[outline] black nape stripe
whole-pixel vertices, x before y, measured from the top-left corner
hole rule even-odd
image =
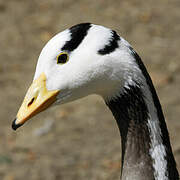
[[[118,42],[120,39],[119,35],[114,31],[111,31],[112,35],[112,37],[110,39],[108,44],[104,46],[104,48],[99,50],[98,53],[102,55],[104,55],[108,54],[112,52],[117,48],[118,48]]]
[[[151,79],[141,59],[137,53],[136,53],[132,47],[129,47],[129,48],[131,51],[131,53],[142,72],[146,80],[147,85],[148,85],[151,92],[154,104],[157,110],[157,114],[159,119],[160,126],[162,133],[162,142],[166,147],[166,154],[165,158],[167,161],[167,172],[169,179],[171,179],[178,180],[179,178],[178,172],[176,168],[176,163],[174,157],[172,153],[172,149],[171,148],[169,136],[163,113],[159,99],[156,93],[156,91],[154,87]]]
[[[64,50],[70,52],[76,49],[80,44],[87,34],[87,33],[91,26],[91,23],[80,23],[82,24],[78,24],[74,26],[73,26],[69,29],[71,34],[71,39],[65,43],[65,44],[62,48],[61,50],[64,51]]]

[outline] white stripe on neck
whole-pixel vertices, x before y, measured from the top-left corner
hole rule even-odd
[[[153,166],[155,171],[154,174],[155,180],[168,180],[168,177],[166,176],[167,172],[167,160],[165,159],[166,155],[166,152],[165,147],[162,142],[162,132],[160,126],[156,108],[153,101],[151,92],[150,91],[145,81],[146,86],[143,90],[144,96],[145,97],[144,99],[147,105],[147,107],[149,111],[149,117],[147,125],[148,125],[150,136],[150,142],[151,140],[150,147],[151,147],[149,152],[152,158],[153,162]]]

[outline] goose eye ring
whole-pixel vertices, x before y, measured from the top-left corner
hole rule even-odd
[[[64,52],[60,53],[57,57],[57,64],[65,64],[69,59],[68,53]]]

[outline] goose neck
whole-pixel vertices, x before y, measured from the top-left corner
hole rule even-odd
[[[170,144],[168,133],[162,111],[161,106],[159,110],[154,101],[158,101],[159,106],[160,106],[159,101],[156,94],[156,99],[154,99],[150,91],[144,91],[144,87],[138,86],[130,86],[124,89],[123,93],[112,99],[106,103],[112,112],[117,122],[120,131],[122,148],[122,163],[121,176],[122,180],[128,179],[139,180],[143,180],[144,178],[147,180],[166,180],[171,179],[175,180],[179,178],[175,162]]]

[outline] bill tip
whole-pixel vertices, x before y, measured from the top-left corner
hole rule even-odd
[[[23,125],[21,124],[16,124],[16,118],[12,123],[12,129],[15,130],[21,126]]]

